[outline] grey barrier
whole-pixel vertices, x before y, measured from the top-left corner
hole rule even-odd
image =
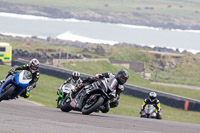
[[[123,93],[126,95],[128,95],[144,99],[144,98],[148,97],[148,93],[152,91],[155,91],[158,95],[158,99],[160,100],[161,104],[164,104],[173,107],[182,109],[187,108],[186,110],[195,111],[200,111],[200,101],[189,98],[184,97],[166,93],[149,89],[132,85],[126,84],[125,87],[125,89]],[[54,67],[45,65],[42,64],[40,67],[40,73],[56,77],[62,79],[66,79],[71,76],[72,71]],[[26,61],[17,59],[19,60],[13,60],[12,62],[12,66],[17,65],[23,65],[29,62]],[[81,77],[82,79],[92,75],[83,74],[82,72]],[[189,102],[189,106],[186,105],[186,101]]]

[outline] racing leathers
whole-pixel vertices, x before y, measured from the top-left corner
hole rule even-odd
[[[83,84],[87,83],[90,84],[91,84],[96,81],[105,78],[111,82],[111,86],[115,87],[112,89],[116,90],[112,92],[114,93],[112,94],[113,96],[112,101],[111,99],[109,103],[102,106],[100,106],[99,110],[100,110],[104,113],[108,112],[110,108],[117,107],[119,103],[120,93],[124,91],[124,86],[119,84],[118,83],[116,79],[114,74],[107,72],[105,72],[107,73],[97,74],[93,77],[88,77],[87,79],[83,80]]]
[[[152,105],[156,108],[157,116],[158,119],[161,119],[161,114],[160,113],[161,111],[160,102],[157,98],[153,100],[152,100],[149,98],[148,98],[144,100],[143,103],[141,110],[141,111],[145,111],[144,110],[147,104],[151,104]]]
[[[119,84],[117,84],[116,88],[116,92],[115,96],[110,102],[110,106],[111,108],[116,107],[117,107],[119,103],[118,99],[119,101],[120,95],[124,90],[124,86]],[[108,72],[106,73],[98,74],[97,73],[96,78],[101,78],[99,79],[104,78],[113,78],[116,76],[113,74]]]
[[[11,75],[14,74],[15,71],[20,70],[26,70],[31,72],[32,75],[32,79],[29,83],[29,85],[26,89],[20,96],[25,97],[23,98],[28,98],[30,95],[30,91],[34,88],[36,87],[36,83],[38,80],[40,75],[39,70],[38,70],[33,73],[30,71],[30,70],[29,64],[25,64],[27,65],[17,66],[12,67],[12,69],[11,69],[6,77],[6,78]]]
[[[74,98],[76,93],[77,93],[82,86],[82,80],[80,78],[77,80],[75,80],[71,77],[67,79],[60,87],[57,92],[58,97],[57,100],[57,108],[61,107],[60,106],[61,101],[65,98],[66,95],[68,95],[72,98]],[[69,85],[70,85],[71,85],[71,88],[65,87]],[[65,89],[67,88],[67,90]]]
[[[86,86],[84,87],[89,89],[90,87],[93,88],[97,88],[101,87],[101,83],[102,84],[106,85],[107,90],[105,91],[107,92],[109,96],[112,100],[109,101],[105,104],[100,106],[100,107],[97,111],[99,110],[104,113],[107,113],[109,111],[110,107],[116,107],[118,106],[118,102],[120,95],[120,94],[124,89],[123,85],[120,85],[114,74],[110,73],[101,73],[103,74],[98,74],[94,77],[89,77],[85,80],[83,80],[83,84],[88,83],[88,85],[83,85]],[[87,97],[87,92],[84,92],[83,90],[83,92],[77,95],[77,98],[80,98],[80,100],[78,99],[78,100],[76,99],[77,104],[76,108],[81,109],[83,100]],[[75,107],[75,105],[73,104],[70,106]]]

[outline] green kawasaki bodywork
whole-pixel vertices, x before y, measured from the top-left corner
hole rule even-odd
[[[62,88],[59,88],[57,94],[58,96],[56,102],[57,100],[57,107],[59,107],[61,102],[64,98],[64,92],[60,89]]]

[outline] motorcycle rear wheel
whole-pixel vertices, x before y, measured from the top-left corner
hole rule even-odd
[[[82,114],[88,115],[93,112],[97,110],[103,103],[104,102],[104,98],[103,97],[99,97],[97,101],[95,101],[97,102],[93,104],[93,106],[88,107],[90,108],[85,108],[85,105],[82,109]]]

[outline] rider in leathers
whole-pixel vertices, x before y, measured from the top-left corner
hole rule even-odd
[[[109,84],[110,91],[111,89],[110,95],[113,99],[109,103],[105,105],[100,107],[100,110],[104,113],[106,113],[109,109],[111,107],[117,107],[119,102],[118,102],[120,95],[121,91],[122,93],[124,89],[123,83],[124,85],[129,77],[129,75],[127,71],[123,69],[121,69],[121,71],[120,69],[116,75],[115,75],[111,73],[107,72],[107,73],[98,74],[93,78],[88,77],[86,80],[83,80],[83,84],[86,83],[92,84],[94,86],[98,86],[96,82],[93,81],[103,80],[101,79],[105,78]]]
[[[120,95],[124,90],[124,88],[123,84],[118,84],[118,86],[116,88],[116,94],[114,98],[110,101],[110,104],[103,107],[102,105],[100,108],[100,110],[104,112],[103,110],[105,109],[106,111],[106,108],[110,108],[108,107],[106,106],[110,106],[111,108],[116,107],[117,107],[119,103],[118,99],[119,101]],[[107,72],[107,73],[98,74],[94,77],[98,79],[107,78],[113,78],[116,76],[112,73]]]
[[[40,64],[38,60],[34,58],[34,59],[31,60],[28,64],[20,66],[15,66],[11,68],[13,69],[11,69],[6,77],[6,78],[11,75],[14,74],[15,71],[20,70],[25,70],[30,71],[32,75],[32,79],[29,83],[29,85],[26,89],[20,96],[25,97],[23,98],[28,98],[30,95],[30,91],[34,88],[36,87],[36,82],[38,81],[40,73],[39,72],[39,66]],[[5,81],[3,80],[0,82],[2,83]]]
[[[150,92],[149,94],[149,98],[146,98],[143,102],[143,103],[140,114],[143,112],[141,111],[144,111],[147,104],[151,104],[152,105],[156,108],[156,114],[157,112],[156,116],[157,114],[156,118],[159,119],[161,119],[161,112],[160,114],[161,111],[160,102],[157,98],[157,94],[154,92]]]
[[[69,77],[61,86],[58,90],[57,93],[58,97],[57,102],[57,108],[61,107],[60,106],[60,103],[67,94],[66,94],[64,89],[65,85],[66,85],[70,84],[74,86],[75,88],[71,90],[70,94],[69,94],[71,98],[75,97],[75,93],[76,95],[77,93],[81,87],[82,85],[82,81],[80,77],[80,73],[76,71],[75,71],[73,72],[72,73],[72,77]]]

